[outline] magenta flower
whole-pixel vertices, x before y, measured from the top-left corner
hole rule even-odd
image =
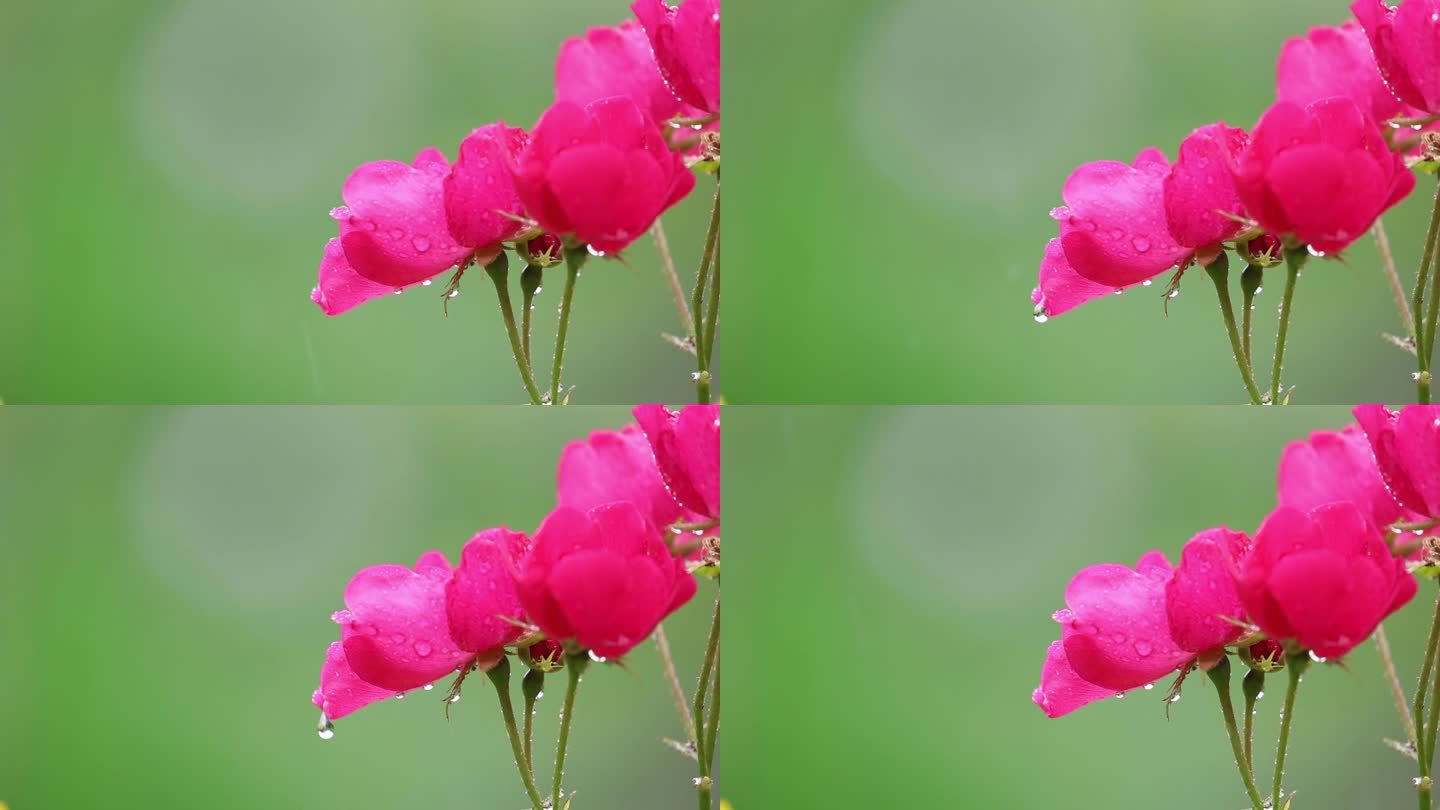
[[[1198,534],[1185,545],[1180,566],[1174,569],[1160,551],[1143,555],[1135,569],[1109,563],[1082,569],[1066,589],[1066,608],[1053,615],[1062,626],[1062,641],[1051,645],[1033,701],[1050,717],[1058,717],[1097,700],[1148,684],[1186,667],[1203,653],[1216,651],[1240,638],[1243,629],[1233,621],[1245,616],[1232,577],[1238,560],[1248,551],[1249,537],[1220,527]]]
[[[1382,529],[1397,522],[1418,520],[1420,516],[1405,510],[1398,504],[1383,480],[1369,441],[1360,426],[1350,425],[1338,432],[1322,431],[1312,433],[1307,441],[1295,441],[1286,447],[1280,462],[1278,474],[1278,504],[1307,512],[1335,502],[1350,502]]]
[[[586,440],[567,443],[560,459],[557,472],[557,505],[583,511],[619,501],[630,502],[649,518],[657,530],[664,530],[678,522],[697,523],[704,517],[681,506],[667,489],[649,442],[640,426],[631,424],[619,431],[594,431]]]
[[[1182,142],[1178,161],[1172,166],[1160,149],[1144,149],[1132,164],[1104,161],[1082,165],[1070,175],[1063,189],[1064,205],[1051,212],[1059,224],[1059,245],[1048,245],[1040,270],[1040,284],[1032,293],[1038,320],[1058,315],[1094,298],[1144,282],[1188,262],[1199,253],[1212,251],[1239,232],[1242,211],[1227,164],[1246,144],[1245,132],[1217,123],[1195,130]]]
[[[1293,37],[1284,44],[1277,66],[1277,101],[1304,107],[1324,99],[1340,96],[1348,97],[1375,122],[1385,122],[1402,115],[1419,114],[1406,108],[1390,91],[1376,64],[1369,40],[1360,25],[1352,20],[1339,27],[1313,27],[1307,37]]]
[[[631,7],[647,34],[659,69],[676,96],[691,106],[710,113],[720,113],[720,0],[686,0],[677,8],[668,6],[663,0],[636,0]]]
[[[1053,647],[1042,672],[1042,681],[1031,698],[1049,717],[1058,717],[1096,699],[1146,685],[1175,671],[1195,655],[1179,647],[1172,637],[1166,611],[1166,585],[1174,569],[1159,551],[1145,554],[1134,569],[1115,564],[1102,564],[1082,569],[1072,579],[1065,593],[1066,607],[1053,615],[1062,628],[1063,659]]]
[[[487,668],[503,654],[503,647],[519,638],[522,629],[511,619],[523,620],[524,615],[511,577],[515,560],[530,548],[526,536],[500,528],[479,533],[465,546],[460,567],[453,570],[441,552],[433,551],[421,556],[413,569],[400,565],[377,565],[360,570],[345,589],[345,608],[332,617],[341,627],[341,641],[331,645],[321,672],[321,682],[311,699],[331,721],[369,704],[431,683],[473,662]]]
[[[487,263],[499,252],[501,242],[517,234],[521,223],[498,212],[519,216],[522,211],[508,168],[508,161],[524,147],[526,133],[497,122],[473,131],[461,145],[459,158],[453,168],[438,149],[423,149],[411,164],[389,161],[366,163],[354,170],[343,187],[344,205],[330,212],[339,224],[339,251],[328,245],[319,270],[319,283],[310,297],[328,315],[338,315],[370,299],[428,281],[448,270],[472,261]]]
[[[1285,505],[1272,512],[1258,531],[1252,549],[1241,564],[1235,584],[1251,621],[1273,639],[1289,641],[1322,657],[1339,658],[1364,641],[1384,618],[1413,598],[1418,587],[1402,561],[1393,557],[1381,531],[1352,503],[1336,503],[1306,513]]]
[[[663,405],[647,404],[636,407],[633,412],[652,448],[659,471],[675,500],[688,510],[711,520],[718,520],[720,516],[720,408],[716,405],[687,405],[678,413],[670,411]]]
[[[1423,520],[1440,519],[1440,405],[1408,405],[1397,413],[1389,411],[1384,405],[1370,404],[1357,407],[1354,412],[1369,441],[1380,471],[1391,492],[1400,504]]]
[[[613,97],[584,106],[559,101],[542,116],[514,167],[515,187],[529,214],[548,232],[572,237],[604,253],[620,251],[644,233],[662,212],[689,194],[696,182],[680,155],[669,150],[658,126],[628,97]]]
[[[1352,100],[1338,96],[1303,107],[1283,102],[1273,105],[1260,120],[1235,165],[1236,187],[1248,213],[1265,229],[1279,235],[1289,235],[1322,253],[1341,251],[1367,231],[1379,215],[1409,194],[1416,182],[1401,156],[1392,152],[1374,122]]]
[[[1440,112],[1440,26],[1436,25],[1440,4],[1437,0],[1404,0],[1398,8],[1391,8],[1380,0],[1356,0],[1350,7],[1367,36],[1380,72],[1398,100],[1427,113]]]
[[[678,117],[699,117],[702,112],[684,103],[672,93],[661,74],[651,50],[650,40],[638,22],[630,20],[615,27],[590,29],[585,36],[568,39],[561,47],[556,66],[555,100],[582,107],[613,96],[627,96],[658,125]]]
[[[533,547],[519,565],[515,589],[530,619],[552,639],[567,640],[604,658],[622,656],[645,639],[665,616],[679,608],[696,593],[696,584],[682,560],[674,558],[647,518],[631,503],[615,503],[585,512],[560,506],[547,517],[535,534]]]

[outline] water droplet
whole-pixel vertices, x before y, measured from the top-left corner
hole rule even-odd
[[[424,253],[428,251],[431,245],[430,240],[422,236],[414,236],[411,241],[413,248],[419,253]]]
[[[448,701],[451,704],[459,702],[461,695],[458,693],[449,698]]]
[[[428,643],[421,641],[414,642],[413,648],[416,654],[421,657],[428,657],[432,651],[432,647]]]
[[[428,692],[434,690],[434,683],[430,684],[423,685],[423,690]]]
[[[1142,657],[1148,657],[1153,651],[1152,645],[1144,641],[1136,641],[1133,646],[1136,654]]]
[[[1148,279],[1142,282],[1142,286],[1149,287],[1153,285],[1153,280]]]
[[[1146,691],[1150,691],[1154,689],[1156,684],[1152,683],[1146,685],[1142,688]]]
[[[322,711],[317,728],[317,733],[320,739],[327,740],[334,738],[334,725]]]
[[[428,287],[433,284],[433,280],[429,279],[425,279],[427,280],[422,281],[422,286]]]
[[[597,655],[593,650],[588,652],[589,659],[597,663],[605,663],[607,659],[605,657]]]
[[[1143,237],[1138,236],[1132,239],[1132,245],[1138,253],[1147,253],[1151,248],[1151,244],[1149,240]]]

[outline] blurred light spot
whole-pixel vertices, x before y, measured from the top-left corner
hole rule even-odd
[[[1093,4],[1066,4],[1043,0],[1019,0],[1003,3],[970,3],[951,0],[912,0],[903,3],[881,4],[860,47],[847,102],[854,132],[872,169],[920,201],[956,207],[981,206],[1011,209],[1034,196],[1058,198],[1059,185],[1072,167],[1062,146],[1068,132],[1108,129],[1107,122],[1132,110],[1136,56],[1132,24]]]
[[[868,567],[921,610],[963,610],[977,615],[1006,606],[1026,606],[1049,595],[1058,607],[1064,582],[1032,575],[1052,549],[1071,544],[1093,544],[1109,510],[1135,490],[1133,448],[1122,431],[1096,432],[1097,423],[1080,413],[1047,408],[902,408],[877,428],[859,455],[851,500],[859,554]]]
[[[342,0],[308,0],[302,4],[285,0],[191,0],[156,19],[141,41],[142,51],[134,83],[133,114],[142,146],[151,164],[191,197],[213,204],[238,196],[238,207],[303,194],[309,184],[331,182],[340,190],[331,157],[350,143],[364,143],[375,128],[410,111],[417,54],[416,39],[403,17],[385,19]]]
[[[352,408],[210,407],[170,410],[137,464],[132,504],[139,553],[149,567],[197,605],[219,612],[280,611],[314,597],[303,592],[319,571],[331,571],[337,603],[348,571],[335,561],[355,558],[357,550],[377,547],[387,524],[386,504],[413,503],[414,480],[411,431],[396,419],[376,419],[381,412]]]

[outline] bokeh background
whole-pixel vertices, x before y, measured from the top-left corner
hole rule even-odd
[[[0,27],[0,155],[0,239],[7,247],[0,274],[0,397],[9,402],[241,402],[516,403],[525,402],[488,278],[473,272],[444,319],[438,283],[328,319],[308,300],[343,180],[362,161],[410,158],[422,147],[437,145],[453,159],[457,144],[472,128],[498,119],[529,128],[553,98],[553,61],[563,39],[630,16],[625,0],[568,0],[559,6],[491,0],[305,0],[134,0],[63,0],[47,4],[7,4]],[[606,404],[685,399],[694,361],[658,337],[681,328],[648,237],[626,253],[630,266],[592,261],[578,288],[564,380],[577,387],[573,402]],[[705,184],[664,219],[684,278],[693,277],[709,208]],[[549,279],[537,303],[536,357],[550,358],[562,273]]]
[[[730,265],[729,311],[744,313],[744,327],[730,329],[728,396],[734,402],[1003,402],[1228,404],[1246,401],[1221,325],[1215,293],[1204,274],[1190,276],[1165,318],[1159,293],[1164,284],[1092,303],[1041,326],[1033,322],[1030,295],[1064,180],[1075,165],[1098,159],[1130,160],[1141,148],[1157,144],[1171,156],[1191,129],[1219,119],[1250,128],[1274,97],[1274,64],[1285,38],[1347,19],[1346,0],[1219,0],[1201,5],[1140,0],[961,2],[953,0],[731,0],[726,25],[727,209]],[[1413,398],[1413,360],[1377,336],[1402,330],[1369,239],[1349,251],[1349,268],[1332,261],[1306,271],[1298,292],[1287,380],[1299,386],[1294,401],[1315,404]],[[1429,204],[1423,189],[1386,219],[1405,278],[1413,279]],[[1280,279],[1271,278],[1257,305],[1257,342],[1272,348]]]
[[[1273,506],[1275,466],[1284,444],[1317,429],[1336,429],[1349,419],[1344,409],[960,407],[731,408],[727,412],[726,525],[732,540],[727,552],[727,791],[738,807],[893,808],[1240,808],[1246,804],[1209,681],[1191,679],[1167,724],[1159,687],[1049,721],[1030,701],[1047,647],[1060,629],[1051,619],[1075,570],[1100,561],[1132,563],[1148,549],[1162,549],[1175,560],[1185,539],[1219,523],[1251,532]],[[1413,807],[1414,763],[1382,745],[1379,738],[1404,736],[1372,644],[1366,643],[1338,667],[1315,668],[1306,676],[1297,707],[1287,784],[1297,789],[1296,810]],[[1435,589],[1431,586],[1387,624],[1403,682],[1413,685]],[[1273,680],[1259,706],[1256,760],[1271,761],[1282,686]]]
[[[343,586],[358,568],[381,562],[412,563],[422,551],[438,547],[453,560],[474,531],[503,523],[529,532],[553,504],[554,465],[564,443],[628,421],[625,409],[439,408],[78,408],[0,407],[0,650],[0,800],[15,810],[46,808],[460,807],[517,810],[526,804],[490,683],[471,680],[447,724],[440,697],[447,685],[367,708],[337,722],[334,739],[322,741],[315,732],[318,710],[309,703],[326,646],[338,636],[329,614],[342,606]],[[694,802],[693,763],[661,745],[658,738],[684,735],[652,643],[628,655],[629,670],[591,668],[580,693],[567,770],[578,809],[673,810]],[[702,583],[698,597],[666,623],[684,683],[694,684],[715,587]],[[552,678],[537,715],[536,755],[551,757],[561,690]]]

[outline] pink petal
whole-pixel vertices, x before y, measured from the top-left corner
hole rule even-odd
[[[717,113],[721,110],[720,88],[721,80],[720,55],[720,0],[685,0],[674,16],[674,46],[688,78],[688,84],[694,88],[697,100],[690,103],[701,110]]]
[[[340,618],[345,657],[357,675],[371,684],[400,692],[419,687],[441,678],[474,656],[458,647],[451,638],[445,602],[446,585],[452,575],[448,565],[438,566],[430,556],[411,569],[401,565],[379,565],[360,570],[350,582],[344,595],[348,611]]]
[[[443,181],[443,200],[450,234],[457,244],[475,247],[492,246],[515,235],[522,225],[513,217],[524,212],[515,189],[510,167],[526,145],[526,135],[522,129],[507,127],[502,121],[476,129],[462,141],[457,160]]]
[[[1036,306],[1037,319],[1054,317],[1069,311],[1082,304],[1117,292],[1120,288],[1090,281],[1074,271],[1065,255],[1060,238],[1048,242],[1039,271],[1039,285],[1032,291],[1031,300]]]
[[[1395,433],[1398,438],[1394,451],[1397,461],[1404,469],[1411,485],[1419,496],[1418,502],[1425,504],[1424,516],[1433,518],[1440,517],[1440,406],[1412,405],[1402,409],[1395,423]]]
[[[1065,185],[1063,194],[1066,204],[1060,223],[1060,237],[1068,262],[1078,274],[1094,283],[1122,287],[1148,280],[1177,265],[1190,252],[1172,239],[1166,222],[1163,194],[1164,176],[1161,172],[1163,157],[1147,151],[1137,158],[1135,167],[1108,161],[1082,165],[1073,172]]]
[[[1164,182],[1164,203],[1170,233],[1178,244],[1194,248],[1216,245],[1233,237],[1241,230],[1241,224],[1233,217],[1222,216],[1222,212],[1238,216],[1244,213],[1229,166],[1246,145],[1247,137],[1243,130],[1216,123],[1196,130],[1182,142],[1177,160]]]
[[[687,107],[669,90],[652,55],[650,41],[641,25],[634,21],[627,21],[616,27],[590,29],[585,36],[568,39],[562,44],[556,66],[556,100],[582,106],[617,95],[629,97],[656,122],[664,122],[676,117],[694,117],[699,111]]]
[[[1070,666],[1065,656],[1063,643],[1057,640],[1049,645],[1041,676],[1041,683],[1032,694],[1032,700],[1050,718],[1060,717],[1086,705],[1114,696],[1115,691],[1088,682],[1078,676]]]
[[[1201,652],[1231,643],[1243,634],[1241,625],[1227,619],[1244,620],[1245,612],[1235,588],[1234,574],[1250,543],[1247,535],[1222,528],[1208,530],[1197,535],[1184,546],[1180,565],[1166,587],[1166,609],[1171,634],[1179,647],[1192,652]]]
[[[618,251],[642,234],[653,220],[656,204],[667,192],[667,179],[656,162],[642,153],[622,150],[608,144],[590,144],[575,147],[556,157],[546,175],[547,184],[563,207],[577,239],[603,252]]]
[[[524,612],[516,593],[513,575],[517,563],[529,549],[530,540],[523,534],[501,527],[477,533],[464,547],[460,563],[446,587],[447,613],[451,637],[459,648],[476,652],[493,650],[516,640],[522,633],[521,627],[511,620],[524,620]]]
[[[1193,654],[1179,648],[1170,634],[1165,604],[1165,587],[1170,566],[1158,555],[1143,560],[1136,570],[1113,564],[1092,566],[1076,573],[1065,593],[1069,609],[1056,617],[1061,621],[1066,658],[1080,678],[1118,692],[1148,684],[1172,672]]]
[[[351,173],[343,188],[348,214],[341,222],[341,237],[346,257],[357,273],[378,283],[401,287],[431,278],[456,265],[473,251],[455,242],[449,231],[443,197],[443,185],[449,169],[441,155],[428,151],[417,157],[416,166],[390,161],[363,164]]]
[[[312,701],[330,721],[337,720],[365,706],[394,697],[398,691],[375,686],[358,677],[347,662],[342,643],[337,641],[329,645],[321,672],[320,686],[312,696]]]
[[[1280,461],[1278,476],[1278,502],[1306,512],[1331,503],[1346,501],[1353,503],[1380,527],[1386,527],[1401,519],[1404,513],[1385,485],[1365,433],[1356,425],[1351,425],[1339,432],[1323,431],[1312,433],[1308,440],[1294,442],[1287,446]]]
[[[340,238],[333,238],[327,242],[318,273],[318,283],[311,294],[311,300],[318,305],[327,316],[335,316],[346,312],[364,302],[390,294],[397,289],[393,286],[374,282],[357,274],[346,259]]]
[[[650,517],[657,529],[663,529],[679,521],[699,523],[700,516],[686,511],[672,497],[660,475],[650,443],[638,425],[629,425],[620,431],[599,431],[591,433],[587,440],[572,442],[562,452],[557,471],[557,501],[559,505],[585,511],[616,501],[629,501]]]
[[[1317,27],[1310,30],[1307,37],[1295,37],[1285,42],[1277,67],[1277,100],[1303,106],[1334,96],[1347,96],[1362,109],[1369,111],[1375,121],[1382,122],[1401,115],[1406,108],[1388,89],[1377,65],[1365,32],[1353,19],[1338,27]]]
[[[719,406],[690,405],[675,413],[658,404],[636,406],[633,412],[650,443],[660,472],[672,495],[687,509],[711,519],[718,519],[720,515],[720,443]]]

